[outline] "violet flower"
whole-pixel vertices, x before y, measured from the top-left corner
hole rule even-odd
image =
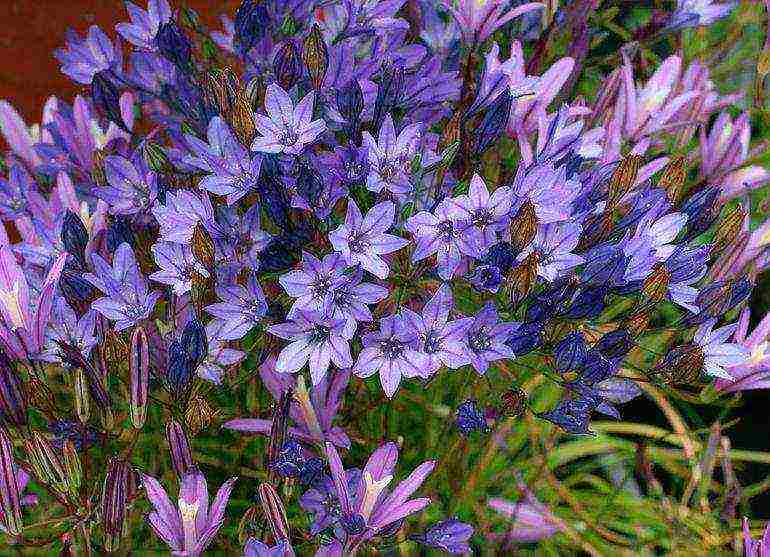
[[[84,85],[90,85],[95,75],[100,72],[109,70],[120,72],[122,68],[122,55],[120,49],[115,47],[109,38],[98,26],[92,25],[89,29],[86,37],[82,38],[70,29],[66,36],[66,46],[55,51],[54,55],[62,63],[61,72],[77,82]]]
[[[366,333],[362,339],[364,348],[360,353],[352,372],[359,377],[366,378],[379,372],[381,385],[387,397],[392,399],[398,387],[402,377],[413,378],[411,377],[429,378],[433,371],[429,366],[429,359],[427,355],[412,348],[412,337],[403,317],[399,316],[393,316],[380,319],[380,333]]]
[[[479,234],[482,238],[482,249],[494,243],[498,232],[503,230],[508,225],[508,215],[511,205],[511,191],[509,187],[503,186],[496,188],[491,196],[485,182],[478,174],[474,174],[470,181],[468,194],[449,199],[453,206],[454,218],[467,226],[475,228],[477,232],[471,241],[475,241]]]
[[[292,341],[280,352],[275,369],[280,373],[294,373],[301,370],[308,362],[313,385],[317,385],[325,377],[332,362],[340,369],[349,368],[353,365],[349,343],[353,336],[345,332],[345,320],[327,318],[318,312],[299,310],[291,322],[270,326],[268,332],[285,340]]]
[[[469,524],[462,522],[455,518],[451,518],[437,523],[423,533],[410,538],[427,547],[438,549],[455,555],[472,553],[468,542],[474,532],[474,528]]]
[[[362,282],[363,272],[359,266],[351,274],[346,276],[344,280],[335,287],[329,311],[332,318],[346,320],[345,328],[348,334],[353,335],[356,330],[358,322],[370,323],[374,320],[368,306],[379,302],[387,298],[389,294],[388,289],[373,283]]]
[[[538,254],[538,262],[537,273],[547,281],[552,282],[565,275],[570,270],[583,263],[584,258],[573,253],[578,243],[582,229],[580,225],[569,222],[557,222],[540,225],[529,248],[520,254],[519,259],[522,260],[534,251]]]
[[[766,557],[770,556],[770,521],[766,524],[764,532],[761,539],[755,540],[752,539],[748,520],[745,516],[742,521],[743,545],[744,557]]]
[[[172,18],[172,12],[167,0],[148,0],[148,7],[146,11],[130,1],[126,1],[126,8],[132,23],[118,23],[114,29],[127,41],[135,46],[145,50],[156,50],[155,38],[161,25],[169,22]]]
[[[530,543],[549,538],[562,530],[561,522],[546,506],[539,502],[527,486],[517,477],[518,488],[523,497],[515,503],[496,498],[489,500],[488,505],[497,512],[512,520],[512,524],[508,533],[503,536],[503,540],[513,543]]]
[[[500,322],[498,312],[492,302],[488,302],[474,317],[472,325],[468,328],[465,339],[466,345],[466,352],[471,364],[480,375],[484,375],[488,369],[490,362],[506,359],[515,359],[515,353],[506,343],[511,334],[519,327],[518,323]]]
[[[371,208],[364,218],[352,197],[348,202],[345,222],[329,234],[329,239],[335,251],[340,252],[348,265],[360,264],[362,268],[381,279],[385,279],[389,273],[389,267],[380,256],[394,252],[406,246],[409,242],[402,238],[386,233],[393,225],[395,214],[395,205],[389,201],[382,202]]]
[[[473,46],[482,43],[498,29],[511,20],[532,10],[544,8],[544,4],[537,2],[526,3],[506,11],[506,7],[510,4],[509,0],[443,0],[443,5],[455,19],[462,33],[465,42]]]
[[[713,330],[716,320],[711,319],[698,326],[692,342],[700,348],[704,360],[703,367],[706,374],[731,381],[734,379],[728,370],[735,366],[743,365],[750,356],[749,350],[740,344],[728,342],[738,328],[738,322]]]
[[[244,550],[243,557],[295,557],[295,553],[289,541],[285,540],[280,540],[275,546],[271,547],[255,539],[251,538],[246,543]]]
[[[749,335],[748,328],[750,316],[750,308],[744,308],[741,312],[733,338],[734,342],[750,352],[745,361],[737,365],[727,368],[727,372],[734,380],[724,379],[717,379],[715,386],[718,391],[730,393],[746,390],[770,388],[770,352],[768,344],[768,337],[770,337],[770,313],[764,316]]]
[[[379,131],[378,142],[366,130],[362,134],[363,146],[368,150],[369,172],[366,182],[367,189],[376,193],[380,192],[384,189],[393,193],[409,193],[413,188],[410,179],[411,163],[420,140],[420,124],[412,124],[404,128],[400,133],[396,135],[392,117],[389,113],[384,119]]]
[[[254,151],[268,153],[283,153],[293,155],[299,155],[305,147],[316,139],[326,128],[326,124],[322,119],[312,120],[315,96],[315,92],[310,92],[295,106],[288,94],[277,83],[271,83],[267,88],[265,95],[265,106],[267,117],[257,114],[255,116],[256,131],[262,136],[255,139],[250,147]]]
[[[310,445],[329,441],[342,448],[350,448],[350,440],[343,429],[332,424],[342,402],[343,395],[350,379],[350,372],[346,370],[325,376],[309,393],[304,387],[304,380],[293,375],[277,372],[275,368],[277,360],[274,356],[269,356],[260,367],[260,376],[265,386],[276,401],[280,401],[283,395],[291,388],[295,394],[290,406],[289,412],[293,425],[288,428],[287,432],[291,437]],[[270,435],[273,420],[256,418],[241,418],[227,421],[222,427],[240,432]]]
[[[444,199],[436,208],[433,213],[423,211],[414,215],[407,220],[405,227],[416,239],[416,246],[412,255],[412,261],[417,262],[437,253],[437,268],[439,276],[445,280],[450,280],[461,263],[463,256],[477,257],[480,253],[483,240],[481,235],[475,227],[464,227],[454,220],[454,208],[450,201]]]
[[[675,29],[681,29],[689,27],[704,26],[708,26],[720,19],[728,16],[733,9],[737,4],[737,2],[731,2],[719,3],[712,0],[678,0],[676,10],[671,14],[668,26]]]
[[[110,212],[114,214],[129,215],[149,211],[157,199],[158,191],[158,176],[150,170],[138,151],[130,160],[118,155],[105,157],[104,164],[105,175],[108,185],[95,188],[94,195],[107,203],[110,207]]]
[[[184,159],[186,163],[209,174],[200,181],[199,187],[212,193],[225,196],[228,205],[234,204],[255,188],[258,181],[263,157],[257,155],[251,156],[235,136],[225,121],[220,117],[213,117],[209,124],[206,143],[191,135],[184,136],[192,154]]]
[[[668,259],[674,252],[677,246],[672,243],[687,222],[687,215],[680,213],[670,213],[655,220],[646,216],[642,218],[637,226],[634,236],[624,243],[623,251],[630,259],[624,277],[628,281],[644,280],[651,272],[655,263]]]
[[[251,273],[248,277],[246,287],[235,284],[217,286],[216,290],[217,296],[223,301],[209,305],[204,309],[217,319],[215,323],[209,325],[216,333],[217,338],[224,340],[237,340],[243,337],[256,325],[261,322],[267,311],[267,304],[264,294],[255,274]]]
[[[323,313],[328,312],[334,297],[334,291],[345,280],[344,273],[345,266],[339,253],[328,254],[320,260],[307,251],[303,251],[301,269],[289,271],[279,277],[279,282],[289,296],[296,298],[287,315],[292,318],[301,309],[319,311]]]
[[[166,193],[166,198],[164,206],[157,202],[152,211],[160,226],[160,241],[189,244],[195,228],[198,223],[202,223],[207,229],[213,227],[214,212],[210,199],[205,192],[193,192],[186,190],[179,190],[175,193],[171,192]]]
[[[166,492],[157,480],[145,474],[141,475],[146,494],[153,508],[146,519],[155,532],[169,547],[174,555],[189,557],[199,557],[211,543],[224,522],[225,511],[232,489],[238,477],[232,477],[220,487],[210,507],[206,480],[201,472],[195,468],[185,473],[181,480],[177,507],[173,505]]]
[[[209,278],[209,272],[195,258],[190,247],[185,245],[165,242],[160,242],[152,246],[152,252],[156,263],[161,270],[153,273],[148,277],[152,280],[172,287],[175,294],[180,295],[185,294],[191,290],[193,274],[196,273],[205,278]]]
[[[98,338],[95,333],[97,312],[92,309],[88,310],[79,318],[63,298],[57,298],[54,303],[51,315],[51,322],[46,333],[46,349],[41,355],[42,360],[50,362],[62,362],[60,343],[64,343],[79,350],[84,358],[88,359],[92,349],[98,344]]]
[[[452,369],[456,369],[470,363],[464,340],[466,334],[473,323],[473,318],[465,318],[449,321],[449,316],[453,305],[452,292],[448,285],[442,284],[434,295],[425,305],[421,315],[402,307],[402,315],[413,337],[412,344],[415,349],[425,354],[428,360],[428,367],[432,373],[438,370],[442,364]]]
[[[128,328],[149,317],[155,305],[161,296],[161,292],[155,290],[149,291],[147,281],[140,270],[132,249],[127,243],[123,243],[116,249],[111,266],[99,254],[92,254],[94,273],[88,273],[84,275],[85,279],[105,295],[93,302],[92,307],[108,319],[115,322],[115,328],[119,331]]]
[[[395,443],[387,443],[379,447],[369,458],[363,470],[358,488],[352,493],[348,488],[348,479],[337,450],[331,443],[326,443],[326,453],[340,508],[345,547],[353,554],[361,544],[410,515],[420,511],[430,504],[430,498],[409,499],[416,492],[435,467],[435,461],[426,461],[419,466],[404,480],[395,487],[392,492],[388,492],[387,487],[393,479],[398,457],[398,449]],[[355,523],[355,529],[349,527]]]

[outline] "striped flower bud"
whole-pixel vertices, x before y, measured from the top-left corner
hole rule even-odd
[[[207,73],[203,83],[204,97],[208,106],[221,115],[227,115],[231,112],[237,93],[240,83],[238,78],[233,71],[228,68],[224,70],[213,70]]]
[[[746,209],[739,203],[730,209],[722,218],[716,228],[713,244],[712,253],[718,254],[733,244],[743,228],[743,224],[747,214]]]
[[[108,72],[98,72],[94,77],[91,86],[91,96],[94,106],[101,111],[108,120],[114,123],[123,130],[127,130],[126,124],[123,120],[120,104],[120,92],[110,78]]]
[[[270,16],[264,2],[252,0],[243,0],[236,13],[234,24],[235,45],[238,52],[243,56],[263,38],[269,28],[270,22]]]
[[[88,383],[85,373],[82,369],[78,368],[74,370],[74,386],[76,412],[81,423],[86,424],[90,416],[90,405]]]
[[[28,395],[30,405],[49,415],[54,413],[55,409],[55,402],[53,394],[47,385],[35,377],[30,377],[28,381],[25,389]]]
[[[206,429],[210,426],[217,414],[217,412],[209,403],[206,399],[201,396],[194,396],[189,401],[185,413],[185,421],[188,427],[194,435],[201,431]]]
[[[514,251],[520,252],[530,244],[536,235],[538,222],[534,205],[530,200],[526,200],[521,206],[512,220],[509,227],[511,234],[511,242]]]
[[[670,280],[670,273],[667,268],[663,263],[659,263],[654,266],[652,271],[642,285],[642,293],[654,302],[659,302],[667,297]]]
[[[336,95],[337,107],[339,112],[347,122],[354,123],[358,122],[364,107],[363,93],[358,80],[354,78],[349,81],[344,87],[338,90]]]
[[[325,78],[329,63],[329,56],[327,47],[318,24],[314,23],[309,34],[306,38],[303,45],[303,54],[302,58],[308,70],[312,83],[316,89],[320,89]]]
[[[156,42],[160,53],[168,60],[180,69],[185,70],[191,68],[192,64],[192,47],[188,38],[180,29],[175,22],[171,21],[160,26],[156,36]]]
[[[66,440],[62,449],[62,460],[67,480],[67,485],[72,495],[76,497],[82,482],[82,469],[80,459],[74,444],[71,440]]]
[[[277,80],[279,84],[285,91],[289,91],[297,82],[302,77],[303,69],[303,63],[298,48],[293,40],[287,40],[281,46],[277,52],[273,60],[273,69]]]
[[[102,490],[101,507],[101,514],[102,526],[105,536],[105,548],[109,551],[114,551],[118,549],[124,528],[128,496],[130,468],[124,460],[112,459],[109,463]]]
[[[254,136],[256,130],[250,98],[246,91],[242,89],[238,94],[232,107],[229,119],[232,128],[238,138],[243,145],[250,145]]]
[[[609,189],[609,194],[607,206],[610,211],[634,186],[642,161],[642,157],[638,155],[629,155],[622,160],[616,168],[610,180]]]
[[[476,155],[481,154],[501,137],[507,126],[512,104],[512,97],[508,91],[505,91],[487,110],[474,134],[477,139],[475,150]]]
[[[213,269],[215,260],[215,246],[210,234],[199,221],[193,230],[191,241],[191,249],[196,259],[209,271]]]
[[[687,173],[685,166],[685,158],[681,156],[677,156],[672,158],[663,170],[658,182],[658,187],[666,190],[669,201],[673,204],[677,203],[683,190],[686,179]]]
[[[18,374],[14,369],[11,362],[7,357],[4,351],[0,348],[0,416],[7,424],[11,424],[18,427],[24,427],[27,423],[27,397],[21,379]]]
[[[693,343],[688,343],[675,347],[668,352],[662,362],[651,371],[653,375],[661,378],[665,383],[674,384],[694,384],[699,380],[703,372],[705,360],[705,356],[701,347]]]
[[[275,540],[289,540],[289,526],[284,505],[281,499],[271,484],[264,482],[258,486],[258,492],[262,509],[274,536]]]
[[[181,424],[174,420],[167,422],[165,433],[171,456],[172,465],[177,476],[181,479],[188,470],[195,466],[192,457],[187,437]]]
[[[66,252],[77,260],[81,268],[85,268],[85,250],[89,240],[87,231],[80,217],[70,210],[66,211],[62,224],[60,235],[62,243]]]
[[[573,371],[582,367],[586,359],[587,351],[586,343],[583,335],[579,332],[574,332],[567,335],[556,347],[554,351],[554,367],[561,372]]]
[[[172,171],[173,169],[169,160],[162,146],[153,141],[146,141],[143,145],[143,157],[149,168],[153,171],[159,173],[167,173]]]
[[[149,345],[147,336],[142,326],[137,326],[132,335],[131,341],[129,367],[130,371],[130,410],[133,428],[141,429],[145,423],[148,398],[149,376]]]
[[[18,485],[16,479],[16,471],[13,459],[13,447],[6,431],[0,428],[0,511],[0,522],[7,533],[12,536],[18,535],[22,532],[21,506]]]
[[[25,440],[25,448],[34,472],[37,478],[63,494],[67,493],[68,489],[68,479],[63,464],[57,454],[57,452],[46,437],[38,431],[32,433],[31,437]]]

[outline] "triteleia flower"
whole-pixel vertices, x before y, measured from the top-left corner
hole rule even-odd
[[[568,222],[554,222],[539,226],[531,245],[518,257],[521,261],[532,253],[537,253],[537,273],[547,281],[552,282],[566,274],[566,272],[578,266],[584,261],[583,257],[573,253],[578,243],[582,229],[580,225]]]
[[[295,557],[295,553],[289,541],[285,540],[280,540],[276,545],[271,547],[255,539],[251,538],[247,542],[244,548],[243,557]]]
[[[353,365],[349,343],[352,337],[345,330],[345,319],[329,319],[318,312],[299,310],[291,322],[269,326],[268,332],[285,340],[292,341],[280,352],[276,365],[276,371],[283,373],[294,373],[301,370],[308,363],[314,386],[325,377],[332,362],[340,369],[348,368]]]
[[[92,307],[105,317],[115,322],[115,326],[118,331],[128,328],[149,317],[155,305],[161,296],[161,292],[156,290],[149,291],[147,281],[139,269],[133,250],[126,242],[119,246],[114,255],[112,265],[108,263],[99,254],[93,254],[92,259],[94,267],[94,273],[88,273],[84,275],[85,279],[105,295],[93,303]]]
[[[351,274],[347,275],[344,281],[337,285],[334,291],[329,314],[334,318],[344,318],[346,322],[345,328],[351,335],[356,331],[358,321],[368,323],[373,321],[373,316],[368,306],[376,303],[387,298],[389,293],[387,288],[368,282],[362,282],[364,271],[358,266]]]
[[[462,436],[467,437],[477,430],[483,433],[489,432],[489,428],[486,417],[483,411],[478,405],[475,400],[468,399],[458,406],[455,419],[455,424]]]
[[[0,250],[0,311],[3,321],[0,325],[0,338],[12,356],[20,359],[33,358],[39,355],[44,348],[45,338],[45,330],[51,314],[57,284],[67,257],[66,253],[60,255],[53,264],[41,286],[35,300],[31,299],[30,288],[26,278],[27,274],[21,269],[8,245],[1,245]]]
[[[262,161],[261,155],[249,155],[223,119],[215,116],[209,124],[207,137],[208,144],[191,135],[184,136],[192,154],[186,158],[185,162],[209,174],[200,181],[199,187],[218,195],[226,196],[227,204],[232,205],[245,196],[256,187],[259,178]]]
[[[749,308],[744,308],[741,313],[736,330],[733,337],[734,341],[749,351],[747,359],[741,364],[727,368],[727,372],[734,380],[719,379],[714,383],[717,389],[724,392],[736,392],[746,390],[770,388],[770,352],[768,342],[770,335],[770,313],[764,316],[749,335],[748,329],[750,314]]]
[[[713,0],[678,0],[676,10],[671,14],[668,24],[671,28],[683,28],[710,25],[716,21],[729,15],[737,3],[733,2],[718,3]]]
[[[410,378],[414,377],[427,378],[433,373],[429,366],[429,359],[427,355],[414,349],[411,344],[412,336],[402,316],[393,316],[380,319],[380,333],[366,333],[362,339],[364,348],[359,355],[353,370],[354,375],[364,378],[369,377],[379,372],[381,384],[385,393],[389,398],[393,397],[400,383],[402,377]]]
[[[172,192],[166,193],[165,204],[156,203],[151,211],[160,225],[160,241],[189,244],[195,228],[198,223],[202,223],[207,228],[213,228],[214,211],[210,199],[205,192],[193,192],[186,190],[180,190],[176,193]]]
[[[395,206],[393,202],[387,201],[378,204],[371,208],[364,218],[353,199],[348,199],[346,222],[329,234],[329,239],[335,251],[340,252],[348,265],[360,264],[362,268],[381,279],[385,279],[389,273],[389,268],[387,264],[380,256],[397,251],[410,243],[402,238],[386,233],[393,224],[395,216]]]
[[[67,34],[66,46],[55,51],[56,58],[62,63],[61,70],[64,74],[80,84],[89,85],[97,73],[110,70],[117,72],[122,72],[122,55],[120,49],[115,47],[109,38],[99,27],[94,25],[89,28],[87,36],[83,39],[70,29]]]
[[[290,271],[280,276],[279,282],[289,296],[296,298],[287,315],[292,318],[300,309],[328,312],[334,297],[335,289],[346,279],[344,273],[344,264],[339,253],[328,254],[320,260],[307,251],[303,251],[301,269]]]
[[[727,342],[738,329],[738,322],[713,330],[716,320],[712,319],[699,326],[694,335],[693,342],[702,349],[703,359],[703,368],[706,374],[729,380],[733,379],[729,371],[731,367],[743,364],[750,356],[749,350],[737,343]]]
[[[478,373],[484,375],[488,369],[489,363],[503,359],[515,359],[515,353],[506,343],[510,335],[519,327],[519,323],[500,322],[498,313],[493,303],[489,302],[473,317],[473,322],[467,331],[465,339],[466,352],[471,364]]]
[[[446,552],[450,554],[470,554],[471,550],[468,542],[474,532],[474,528],[469,524],[459,521],[456,517],[441,521],[435,524],[422,534],[412,536],[411,539],[427,547],[438,549]]]
[[[413,189],[410,179],[410,166],[420,140],[420,124],[412,124],[405,127],[400,133],[396,135],[392,117],[389,113],[384,119],[379,131],[378,142],[365,130],[362,135],[363,145],[368,151],[369,173],[366,182],[367,189],[374,192],[379,193],[384,189],[393,193],[407,193]]]
[[[443,4],[456,20],[465,41],[471,45],[475,45],[483,42],[497,30],[511,20],[532,10],[544,8],[544,4],[537,2],[528,2],[505,12],[506,7],[511,3],[507,0],[443,0]]]
[[[174,506],[163,488],[158,481],[150,476],[143,474],[142,481],[147,496],[154,509],[147,517],[148,522],[156,533],[170,548],[174,555],[197,557],[201,555],[212,541],[223,524],[225,511],[232,489],[238,477],[232,477],[220,487],[210,507],[206,480],[200,471],[192,469],[183,476],[180,482],[178,509]]]
[[[182,295],[190,291],[193,277],[195,273],[205,278],[209,278],[209,273],[206,269],[194,256],[191,248],[187,245],[165,242],[161,242],[152,246],[152,251],[156,263],[160,269],[148,276],[151,280],[171,286],[177,295]]]
[[[156,50],[155,38],[161,25],[169,22],[172,17],[172,12],[167,0],[148,0],[148,7],[146,11],[128,0],[125,5],[132,23],[121,22],[116,25],[116,31],[126,40],[137,47],[147,50]]]
[[[680,213],[670,213],[656,219],[644,217],[640,221],[634,234],[623,246],[624,253],[630,258],[624,277],[628,281],[644,280],[650,273],[656,263],[667,260],[675,251],[678,247],[672,243],[688,221],[687,215]]]
[[[428,461],[421,464],[388,494],[387,487],[393,479],[398,456],[398,449],[395,443],[387,443],[379,447],[370,457],[362,472],[359,485],[352,494],[348,487],[348,478],[336,448],[330,443],[326,443],[326,453],[340,509],[340,523],[346,547],[356,548],[362,543],[406,517],[420,511],[430,504],[430,498],[410,499],[411,495],[418,489],[435,467],[435,461]]]
[[[256,325],[261,322],[267,311],[267,304],[264,294],[255,274],[251,273],[248,278],[246,287],[236,284],[218,286],[215,291],[221,302],[207,306],[204,310],[218,319],[210,324],[209,328],[215,332],[215,337],[222,340],[237,340],[243,337]]]
[[[326,130],[326,124],[322,119],[312,120],[315,96],[315,92],[308,93],[295,107],[289,95],[278,85],[274,83],[267,86],[265,97],[265,106],[267,117],[259,114],[255,114],[255,122],[256,130],[262,136],[255,139],[250,148],[254,151],[268,153],[284,153],[292,155],[299,155],[305,147]]]
[[[449,199],[453,206],[454,218],[461,223],[460,228],[471,227],[477,229],[470,241],[477,241],[479,234],[482,238],[482,249],[491,245],[495,242],[497,233],[505,228],[508,222],[508,215],[511,205],[511,191],[509,187],[503,186],[496,188],[491,196],[485,182],[478,174],[474,174],[470,181],[468,194]]]
[[[421,315],[407,308],[402,308],[402,313],[405,323],[409,327],[412,338],[412,347],[425,354],[428,359],[428,366],[432,373],[437,371],[443,364],[452,369],[456,369],[470,363],[464,343],[465,335],[473,323],[473,318],[465,318],[449,321],[449,317],[453,304],[451,288],[445,284],[438,289],[434,295],[425,305]]]
[[[0,103],[0,132],[13,153],[33,168],[37,166],[41,161],[40,157],[35,150],[34,145],[36,141],[25,122],[14,107],[3,99]]]
[[[517,478],[518,485],[522,498],[515,503],[496,498],[489,500],[488,504],[491,508],[510,519],[513,523],[508,533],[503,538],[513,543],[526,543],[533,542],[548,538],[562,530],[561,523],[546,506],[539,502],[531,491],[521,480]]]
[[[770,521],[766,526],[762,538],[756,540],[752,539],[748,520],[745,516],[742,521],[743,541],[744,557],[770,557]]]

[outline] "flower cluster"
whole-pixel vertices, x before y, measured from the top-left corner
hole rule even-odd
[[[118,447],[106,467],[99,518],[107,550],[118,550],[142,496],[153,505],[146,521],[175,555],[202,555],[218,535],[236,479],[228,474],[210,507],[202,468],[214,460],[193,454],[191,439],[219,419],[214,401],[244,384],[272,396],[259,411],[254,403],[233,405],[222,427],[244,448],[256,432],[268,442],[253,505],[239,526],[247,555],[295,555],[300,538],[312,541],[320,555],[351,555],[386,542],[432,502],[423,492],[437,464],[432,458],[406,459],[413,471],[396,482],[400,448],[409,452],[417,437],[376,444],[362,468],[345,467],[364,440],[339,410],[365,390],[375,392],[379,406],[431,391],[440,378],[461,374],[479,386],[533,367],[556,393],[547,404],[531,404],[521,388],[498,394],[508,408],[486,407],[465,396],[455,401],[454,435],[463,444],[526,411],[570,434],[589,434],[595,413],[619,418],[618,405],[641,394],[635,380],[691,386],[716,378],[722,392],[768,387],[767,317],[748,335],[748,311],[729,324],[748,298],[757,273],[769,265],[766,229],[750,234],[747,193],[770,181],[769,171],[749,163],[749,116],[730,116],[737,96],[718,94],[705,65],[674,52],[648,73],[631,48],[619,48],[617,65],[590,99],[571,95],[586,56],[587,38],[545,69],[541,52],[525,57],[526,34],[510,40],[502,31],[529,18],[554,17],[549,28],[584,28],[592,9],[564,9],[555,16],[537,1],[510,6],[501,0],[293,2],[245,0],[223,31],[209,32],[192,11],[175,11],[165,0],[150,0],[146,8],[126,2],[130,22],[119,23],[114,38],[93,26],[84,37],[71,33],[57,55],[62,71],[89,91],[71,103],[52,97],[34,134],[9,104],[0,105],[0,127],[9,147],[0,194],[0,412],[6,427],[15,429],[36,476],[67,509],[92,505],[80,483],[80,457],[90,444]],[[502,545],[539,540],[567,529],[519,478],[520,502],[491,498],[487,505],[514,521]],[[135,439],[164,422],[172,469],[180,484],[177,506],[152,474],[163,472],[132,457]],[[29,476],[14,463],[9,440],[2,436],[1,526],[13,536],[21,533],[20,494]],[[469,553],[474,527],[450,515],[407,541],[457,554]],[[671,32],[726,17],[733,5],[682,1],[666,23]],[[312,521],[301,537],[286,518],[291,491],[276,486],[299,486],[298,506]],[[44,393],[46,381],[74,392],[72,408],[60,408]],[[639,357],[662,324],[670,328],[659,358]],[[49,421],[55,439],[36,431],[27,414]],[[132,432],[115,434],[122,420]],[[79,523],[97,518],[90,508]]]

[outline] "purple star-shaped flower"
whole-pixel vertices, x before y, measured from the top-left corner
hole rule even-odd
[[[426,354],[429,362],[429,367],[432,373],[438,370],[442,364],[452,369],[456,369],[470,363],[465,346],[464,338],[468,330],[473,323],[473,318],[466,318],[449,321],[449,315],[453,305],[452,292],[448,285],[444,284],[439,288],[435,294],[424,306],[422,316],[406,308],[401,309],[406,324],[413,336],[412,344],[414,348]]]
[[[102,292],[105,296],[96,300],[91,306],[101,314],[115,323],[116,330],[120,331],[136,324],[142,320],[148,318],[161,295],[157,290],[149,291],[147,281],[140,271],[133,250],[127,243],[123,243],[116,249],[111,265],[97,254],[91,255],[95,273],[88,273],[84,275],[85,279]]]
[[[352,367],[353,363],[349,345],[352,335],[346,333],[344,320],[327,318],[317,312],[299,310],[292,321],[269,327],[268,332],[285,340],[292,342],[280,352],[275,369],[280,373],[293,373],[299,371],[308,362],[313,384],[317,386],[326,375],[331,361],[340,369]]]
[[[279,282],[289,296],[296,298],[287,315],[290,319],[301,309],[313,310],[321,312],[327,312],[332,302],[334,295],[334,291],[345,279],[343,274],[345,266],[339,253],[326,254],[321,261],[307,251],[303,252],[302,267],[298,270],[292,270],[280,276]]]
[[[466,342],[467,354],[471,364],[478,373],[482,375],[486,373],[490,362],[506,359],[515,359],[515,354],[511,348],[505,344],[511,333],[518,328],[519,323],[501,323],[496,308],[492,302],[488,302],[473,318],[473,322],[466,334]]]
[[[237,340],[243,337],[252,327],[261,322],[267,311],[267,303],[263,292],[254,274],[250,274],[245,287],[235,284],[216,287],[216,293],[222,302],[209,305],[205,308],[207,312],[217,318],[217,325],[210,324],[211,329],[216,331],[216,337],[222,340]]]
[[[389,398],[393,397],[400,383],[402,377],[415,377],[428,378],[432,372],[429,367],[429,359],[427,355],[412,348],[412,336],[402,317],[398,316],[393,316],[380,319],[380,333],[369,333],[363,336],[362,340],[364,348],[359,355],[353,370],[354,374],[363,378],[370,377],[379,371],[381,384],[385,393]]]
[[[539,257],[538,262],[538,275],[551,282],[564,275],[566,271],[570,270],[584,262],[584,258],[571,252],[577,247],[582,230],[580,225],[568,222],[550,223],[538,227],[537,232],[530,247],[519,255],[520,262],[532,252],[537,252]]]
[[[206,192],[193,192],[186,190],[180,190],[176,193],[170,192],[166,193],[166,205],[156,204],[152,211],[160,226],[160,241],[183,243],[190,243],[196,225],[200,222],[211,227],[214,218],[212,205]]]
[[[478,174],[474,174],[470,182],[468,194],[459,196],[450,200],[453,206],[453,214],[455,219],[464,223],[468,227],[472,227],[481,235],[484,248],[496,242],[496,233],[504,229],[508,222],[508,215],[511,205],[511,190],[506,186],[497,188],[491,196],[484,181]],[[475,234],[471,241],[475,241],[477,237]]]
[[[348,199],[346,222],[329,234],[329,239],[335,251],[341,252],[348,265],[360,264],[362,268],[370,272],[381,279],[385,279],[389,273],[389,267],[379,256],[397,251],[408,244],[407,240],[385,233],[393,225],[395,214],[395,205],[389,201],[382,202],[371,208],[364,218],[354,200]]]
[[[312,120],[315,96],[314,92],[308,93],[295,107],[290,97],[279,85],[273,83],[267,86],[265,98],[265,106],[267,117],[259,114],[255,114],[255,122],[256,130],[261,136],[254,140],[251,147],[253,151],[269,153],[283,153],[293,155],[297,155],[301,153],[305,146],[313,142],[326,128],[326,124],[322,119]]]
[[[357,327],[357,322],[373,322],[373,316],[368,306],[376,303],[387,298],[389,293],[387,288],[372,283],[362,282],[363,272],[358,266],[351,275],[346,275],[344,281],[334,289],[331,304],[329,309],[330,315],[334,318],[341,318],[346,320],[345,328],[352,335]]]
[[[77,82],[84,85],[90,85],[95,75],[100,72],[108,70],[121,70],[122,62],[122,57],[120,49],[116,48],[104,32],[97,26],[93,25],[89,28],[87,36],[83,39],[70,29],[66,36],[66,44],[64,48],[57,49],[54,54],[61,63],[61,72]]]
[[[181,244],[165,242],[159,242],[151,247],[156,264],[162,269],[153,273],[148,277],[152,280],[172,287],[175,294],[182,295],[190,291],[192,284],[193,273],[197,273],[206,278],[210,275],[208,271],[198,262],[189,246]]]
[[[167,0],[148,0],[148,7],[146,11],[130,1],[126,1],[126,8],[132,23],[121,22],[116,25],[116,30],[125,40],[139,48],[147,50],[156,50],[155,38],[161,25],[169,22],[172,17],[172,12]]]
[[[420,124],[413,124],[404,128],[400,134],[396,135],[392,117],[388,114],[383,121],[379,133],[378,142],[365,130],[362,135],[363,146],[367,148],[370,170],[366,183],[367,189],[379,193],[383,188],[394,193],[407,193],[413,189],[409,179],[410,164],[420,140]]]
[[[423,211],[409,218],[405,226],[415,237],[417,245],[412,255],[412,260],[416,262],[437,253],[437,264],[439,276],[445,280],[450,280],[461,262],[463,255],[477,257],[481,251],[482,239],[481,235],[475,227],[463,226],[455,221],[452,202],[444,200],[437,207],[434,213]]]
[[[186,135],[185,138],[192,154],[185,158],[185,162],[209,174],[200,182],[199,187],[218,195],[226,196],[227,204],[232,205],[250,192],[256,186],[259,176],[263,157],[257,155],[251,156],[238,140],[222,118],[214,117],[209,124],[206,143],[191,135]]]
[[[100,187],[94,189],[94,195],[107,203],[110,207],[110,212],[114,214],[129,215],[149,211],[158,196],[158,179],[156,174],[151,171],[139,153],[135,153],[130,160],[124,157],[117,155],[105,157],[104,166],[105,175],[108,185]]]

